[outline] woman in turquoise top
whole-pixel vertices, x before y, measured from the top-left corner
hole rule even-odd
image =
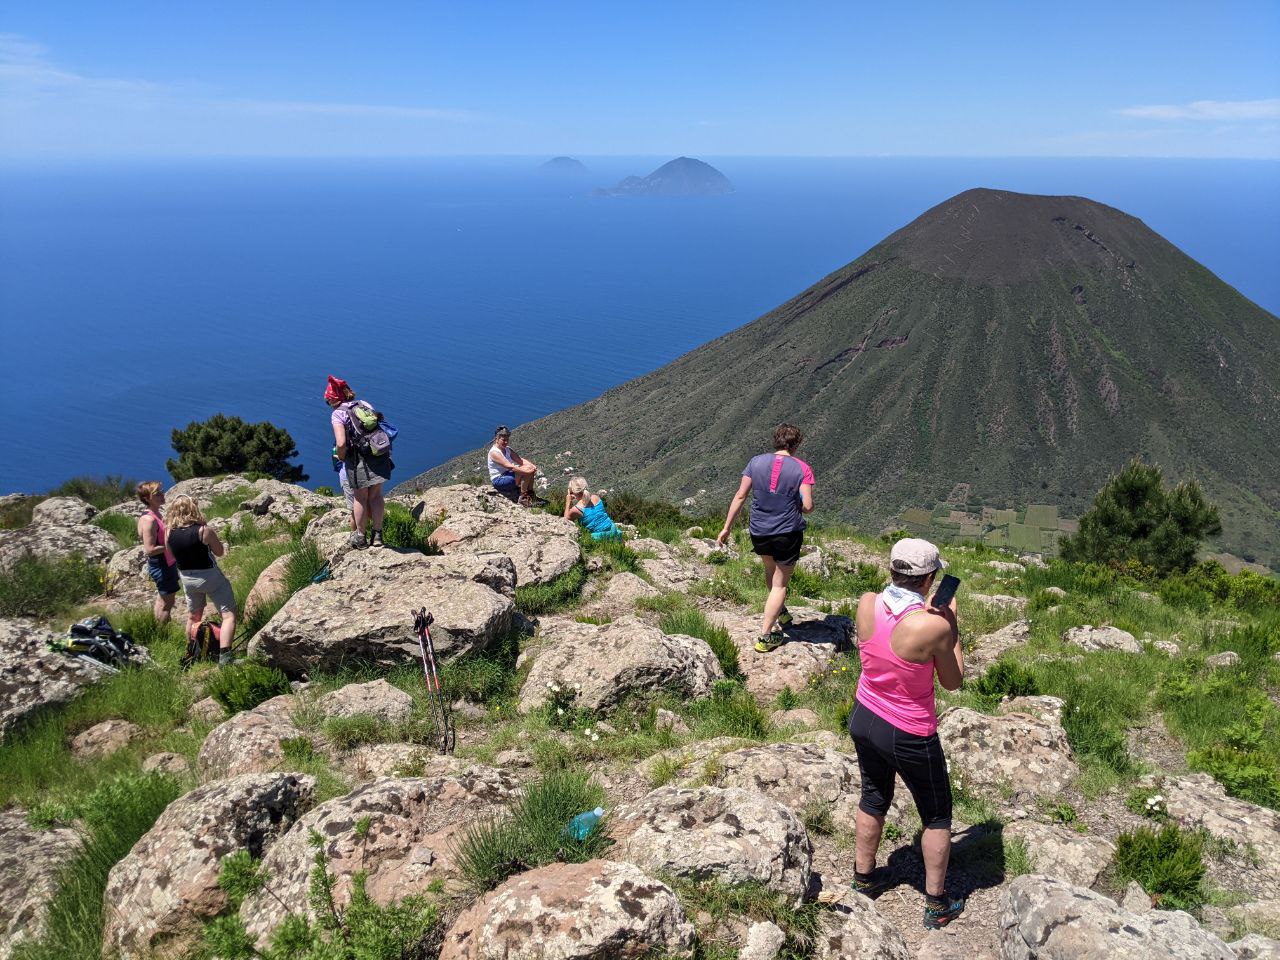
[[[564,514],[565,519],[579,520],[589,532],[594,540],[622,540],[622,534],[608,513],[599,495],[588,492],[586,478],[576,477],[570,481],[566,498]]]

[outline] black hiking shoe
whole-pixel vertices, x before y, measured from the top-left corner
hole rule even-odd
[[[869,898],[874,899],[889,888],[894,880],[894,873],[889,867],[880,867],[875,869],[869,874],[864,875],[855,871],[854,879],[851,885],[852,890]]]
[[[232,665],[234,662],[234,657],[232,649],[223,649],[219,651],[218,660],[218,665],[220,668]]]
[[[966,904],[966,898],[949,896],[945,894],[939,897],[926,896],[926,904],[924,909],[923,926],[927,929],[940,929],[946,926],[963,912]]]
[[[348,541],[350,546],[355,549],[362,549],[369,545],[363,533],[353,531],[350,535]]]

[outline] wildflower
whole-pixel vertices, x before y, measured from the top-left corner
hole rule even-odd
[[[592,732],[590,727],[584,729],[584,735],[587,736],[591,736]]]
[[[592,742],[597,742],[600,740],[600,736],[597,734],[593,734],[591,737]]]
[[[557,710],[557,715],[561,715],[561,717],[564,713],[564,709],[562,707],[558,707]]]
[[[551,680],[547,681],[545,685],[546,685],[547,689],[554,689],[554,684]]]

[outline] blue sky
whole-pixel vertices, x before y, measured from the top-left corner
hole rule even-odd
[[[841,3],[713,2],[579,3],[215,2],[9,0],[0,11],[0,155],[10,157],[502,154],[533,155],[1112,155],[1280,158],[1280,2],[959,2]]]

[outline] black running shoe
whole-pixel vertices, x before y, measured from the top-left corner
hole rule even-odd
[[[940,929],[948,924],[962,913],[966,904],[966,898],[962,897],[953,898],[944,894],[941,898],[927,897],[924,911],[923,926],[927,929]]]
[[[894,872],[889,867],[880,867],[873,870],[870,875],[861,875],[856,872],[851,887],[853,891],[873,899],[877,897],[891,886],[894,879]]]

